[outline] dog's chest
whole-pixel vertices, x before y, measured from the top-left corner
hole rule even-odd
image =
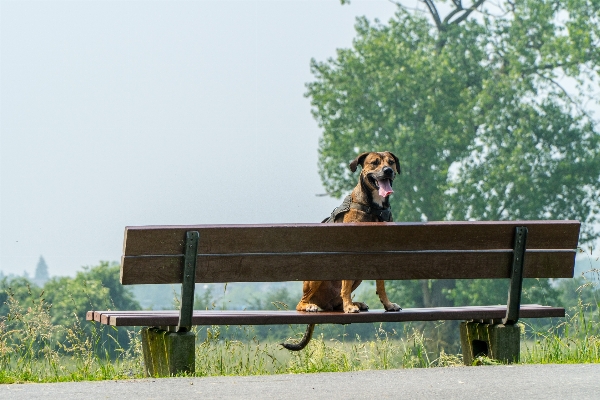
[[[343,215],[343,218],[337,218],[335,222],[345,223],[358,222],[380,222],[379,218],[376,216],[359,210],[351,209]]]

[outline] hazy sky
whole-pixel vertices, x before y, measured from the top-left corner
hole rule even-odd
[[[396,7],[387,0],[354,1],[348,6],[341,6],[339,0],[273,1],[42,1],[0,1],[0,272],[33,275],[39,256],[44,255],[51,275],[73,275],[81,266],[120,260],[125,225],[176,224],[321,222],[340,201],[314,195],[324,193],[317,171],[317,149],[320,130],[310,113],[309,100],[304,97],[306,83],[313,79],[309,69],[310,59],[324,60],[335,55],[335,49],[351,47],[356,15],[388,21]]]
[[[125,225],[230,223],[320,222],[340,201],[315,195],[324,192],[317,171],[317,148],[320,131],[310,112],[309,100],[304,97],[306,83],[313,79],[308,66],[311,58],[322,60],[335,55],[335,49],[352,45],[355,16],[363,15],[387,21],[396,9],[389,1],[353,1],[350,6],[341,6],[338,0],[292,1],[188,1],[184,2],[0,1],[0,191],[0,272],[33,274],[40,255],[45,257],[51,275],[71,275],[83,265],[96,265],[99,260],[119,261]]]

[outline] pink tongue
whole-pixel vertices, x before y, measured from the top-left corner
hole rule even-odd
[[[385,198],[386,197],[393,193],[392,187],[391,187],[389,179],[381,179],[383,180],[378,180],[379,188],[379,195]]]

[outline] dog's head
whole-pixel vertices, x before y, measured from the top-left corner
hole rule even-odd
[[[367,152],[360,154],[357,158],[350,162],[350,168],[352,172],[356,171],[359,164],[362,168],[360,179],[361,184],[372,193],[375,197],[380,196],[384,199],[393,193],[392,186],[394,180],[397,174],[401,172],[398,158],[392,153],[387,151],[385,152]]]

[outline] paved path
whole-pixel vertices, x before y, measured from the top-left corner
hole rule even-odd
[[[115,399],[127,398],[136,399],[198,398],[205,399],[317,399],[321,398],[334,399],[398,398],[407,399],[485,399],[503,397],[514,399],[600,399],[600,364],[573,365],[538,365],[465,367],[355,372],[351,373],[329,373],[248,377],[180,378],[68,383],[0,385],[0,399],[7,399]]]

